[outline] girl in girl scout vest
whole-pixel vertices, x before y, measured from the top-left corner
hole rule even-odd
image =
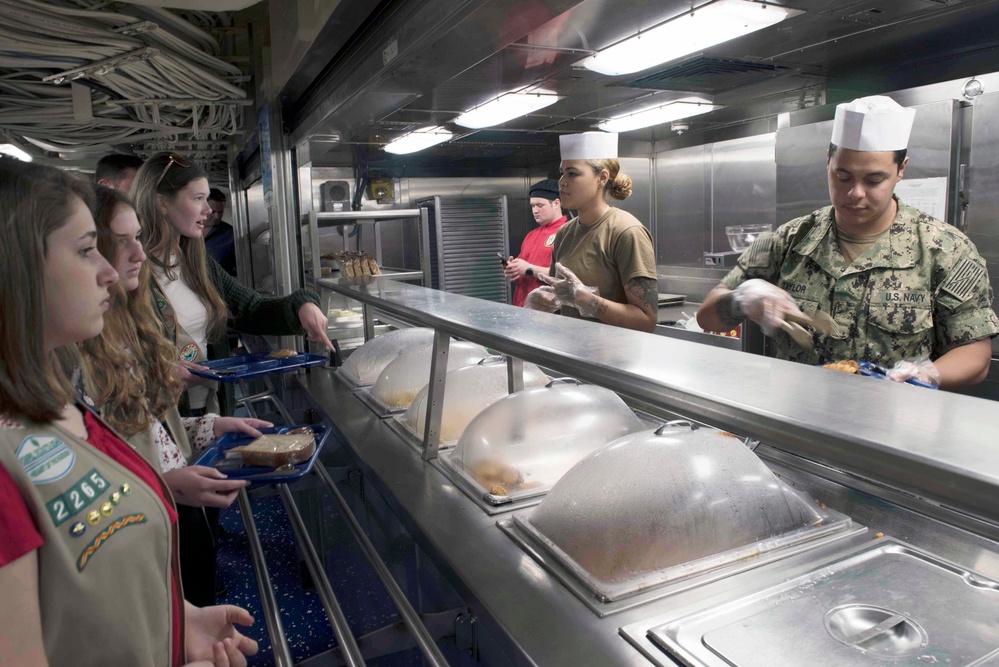
[[[318,296],[311,291],[299,290],[285,297],[266,298],[240,284],[207,255],[203,241],[204,221],[212,213],[207,201],[210,190],[206,172],[180,155],[165,152],[152,155],[138,172],[133,187],[133,196],[145,240],[154,282],[152,286],[157,308],[168,332],[180,351],[180,377],[190,384],[199,383],[188,394],[192,415],[206,410],[217,412],[214,382],[201,386],[202,381],[184,370],[184,366],[208,359],[207,343],[225,341],[225,326],[230,317],[237,332],[260,335],[285,335],[307,333],[310,340],[323,342],[328,348],[333,349],[326,333],[327,316],[318,306]]]
[[[0,167],[0,417],[0,665],[245,665],[245,654],[256,653],[256,643],[238,633],[232,625],[253,623],[247,611],[231,606],[197,608],[183,601],[177,566],[176,516],[171,495],[159,474],[77,399],[67,371],[75,365],[75,344],[100,333],[117,272],[96,250],[96,229],[88,207],[94,197],[89,185],[51,168],[2,159]]]
[[[215,603],[216,579],[215,547],[203,507],[228,508],[246,482],[228,479],[214,468],[188,465],[194,453],[227,431],[237,431],[259,437],[258,427],[273,426],[269,422],[208,414],[197,418],[181,418],[177,406],[183,386],[173,372],[177,350],[165,337],[149,294],[148,267],[140,238],[140,225],[130,201],[122,194],[110,188],[97,187],[94,214],[97,230],[97,249],[119,273],[119,282],[111,289],[112,299],[101,335],[81,343],[87,395],[99,406],[102,417],[154,467],[160,470],[178,505],[182,581],[188,601],[201,606]]]

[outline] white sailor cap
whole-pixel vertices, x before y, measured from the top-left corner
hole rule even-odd
[[[859,151],[893,151],[906,149],[915,115],[915,109],[903,107],[890,98],[883,96],[872,96],[857,99],[851,102],[837,105],[834,122],[831,143],[839,147]]]
[[[585,160],[618,158],[618,134],[598,131],[592,131],[578,134],[560,135],[561,160]]]

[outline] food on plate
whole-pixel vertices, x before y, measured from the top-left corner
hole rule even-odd
[[[828,369],[846,373],[857,374],[859,371],[859,366],[857,362],[853,360],[843,360],[823,365],[822,367]]]
[[[290,434],[266,434],[244,446],[234,447],[228,452],[237,454],[244,464],[248,465],[272,467],[276,468],[286,465],[301,463],[308,460],[315,451],[315,439],[313,434]]]
[[[293,429],[286,432],[287,435],[314,435],[314,431],[311,427],[307,426],[304,426]]]
[[[468,471],[476,481],[492,495],[501,496],[507,496],[511,491],[531,489],[541,484],[535,481],[527,482],[519,469],[501,462],[493,460],[485,460],[475,463]]]
[[[280,350],[276,350],[269,353],[268,357],[274,359],[283,359],[288,358],[299,355],[298,351],[287,349],[282,349]]]

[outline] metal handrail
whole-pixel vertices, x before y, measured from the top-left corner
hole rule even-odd
[[[447,667],[448,663],[433,639],[420,619],[419,615],[413,607],[379,555],[373,544],[367,536],[324,466],[318,465],[314,470],[336,500],[351,531],[357,540],[365,556],[371,564],[377,576],[384,586],[392,601],[396,606],[404,622],[416,641],[427,662],[434,667]]]
[[[363,657],[321,564],[317,553],[303,521],[286,484],[276,484],[277,490],[288,516],[297,541],[305,558],[305,562],[338,642],[346,664],[350,667],[359,667],[365,664]]]
[[[251,560],[260,596],[262,613],[271,642],[275,667],[293,667],[294,664],[283,628],[263,553],[262,545],[256,527],[246,489],[238,490],[237,498],[250,552]]]

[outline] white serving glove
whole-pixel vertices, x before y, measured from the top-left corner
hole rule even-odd
[[[772,335],[783,324],[785,313],[803,314],[792,297],[786,292],[773,284],[761,279],[750,279],[736,287],[733,293],[737,313],[747,317],[761,326],[767,335]]]
[[[524,307],[530,309],[536,310],[544,312],[553,313],[561,308],[562,303],[556,295],[552,287],[548,286],[543,286],[530,291],[525,298]]]
[[[598,288],[584,285],[580,279],[570,270],[560,263],[555,263],[557,274],[554,278],[546,274],[540,274],[536,276],[538,280],[546,285],[550,285],[555,294],[564,306],[570,306],[576,308],[583,317],[595,317],[594,300],[580,298],[587,295],[594,294],[599,295]],[[558,278],[559,273],[563,278]]]
[[[935,365],[926,357],[916,359],[912,358],[903,360],[896,363],[892,368],[887,371],[886,376],[890,379],[897,382],[905,382],[911,379],[939,388],[941,381],[941,375]]]

